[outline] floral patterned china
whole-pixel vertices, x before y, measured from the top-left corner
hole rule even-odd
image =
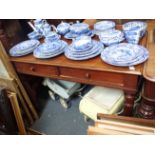
[[[91,48],[87,50],[82,51],[76,50],[74,46],[72,46],[72,44],[65,48],[65,56],[70,59],[75,60],[84,60],[92,58],[98,55],[102,52],[104,47],[102,43],[98,41],[92,40],[92,48]]]
[[[95,34],[99,35],[100,33],[106,31],[106,30],[115,29],[115,24],[116,26],[115,22],[111,21],[99,21],[101,22],[96,22],[98,23],[94,24],[94,28]]]
[[[74,48],[78,51],[82,51],[89,50],[91,47],[92,49],[92,41],[91,37],[87,36],[80,36],[78,37],[73,40],[73,42],[71,46]]]
[[[123,31],[125,35],[125,37],[128,42],[129,43],[138,44],[139,41],[141,37],[143,37],[146,31],[147,25],[147,23],[140,21],[134,21],[126,23],[123,25]]]
[[[9,50],[9,54],[12,56],[16,57],[21,56],[23,56],[33,52],[36,47],[37,49],[37,46],[41,43],[37,40],[27,40],[22,42],[21,42],[14,46]]]
[[[142,63],[148,59],[149,55],[149,54],[148,50],[144,47],[139,45],[126,43],[121,43],[119,44],[113,45],[106,48],[104,50],[101,54],[101,59],[105,62],[112,65],[117,66],[122,66],[126,67],[127,66],[131,66],[136,65]]]
[[[46,42],[42,44],[35,49],[33,53],[34,57],[38,58],[43,59],[54,57],[63,53],[65,48],[67,45],[67,43],[65,41],[59,40],[55,42]]]
[[[122,31],[118,30],[117,30],[111,29],[113,30],[109,30],[101,33],[99,36],[100,41],[105,45],[108,46],[115,44],[117,44],[121,42],[125,39],[124,37],[124,33]]]
[[[70,28],[70,24],[69,24],[65,22],[61,22],[57,27],[57,30],[59,34],[64,35],[68,32],[69,32]]]

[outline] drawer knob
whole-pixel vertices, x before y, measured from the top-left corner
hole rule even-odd
[[[34,72],[35,70],[34,66],[30,67],[30,70]]]
[[[90,79],[91,75],[88,73],[86,73],[85,76],[87,79]]]

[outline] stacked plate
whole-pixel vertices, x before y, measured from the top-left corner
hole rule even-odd
[[[46,42],[42,44],[35,49],[33,53],[34,57],[38,58],[43,59],[54,57],[59,55],[63,53],[65,48],[67,45],[68,44],[64,41],[60,40],[53,42]]]
[[[105,45],[108,46],[115,44],[117,44],[121,42],[125,39],[124,37],[124,33],[123,32],[119,30],[111,29],[112,30],[108,30],[106,31],[101,33],[99,36],[100,41]]]
[[[91,40],[91,38],[87,36],[81,36],[77,38],[76,38],[71,45],[66,48],[65,51],[65,56],[70,59],[75,60],[84,60],[92,58],[98,55],[102,52],[104,47],[102,43],[94,40]]]
[[[115,23],[112,21],[99,21],[101,22],[96,22],[98,23],[94,24],[94,31],[96,35],[99,35],[103,32],[111,29],[115,29]]]
[[[91,36],[91,38],[94,34],[94,31],[93,31],[89,29],[89,25],[84,23],[80,23],[78,22],[70,26],[70,30],[67,34],[66,33],[64,37],[67,39],[71,39],[81,36]]]
[[[117,66],[124,66],[122,67],[129,66],[133,66],[142,63],[147,60],[149,56],[149,51],[148,53],[147,49],[142,46],[134,44],[124,43],[120,43],[122,44],[118,44],[110,46],[104,49],[104,50],[101,54],[101,59],[105,62],[112,65]]]
[[[26,55],[32,53],[37,47],[40,43],[38,40],[26,40],[28,41],[24,41],[16,45],[9,50],[9,54],[12,56],[17,57]]]

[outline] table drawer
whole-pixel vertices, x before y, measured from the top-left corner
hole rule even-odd
[[[59,72],[60,76],[61,77],[71,79],[71,78],[75,81],[80,81],[85,83],[94,84],[105,85],[107,83],[109,85],[116,85],[122,87],[124,84],[124,79],[122,75],[120,74],[113,73],[109,72],[101,71],[87,70],[83,69],[79,69],[65,68],[61,67]]]
[[[36,64],[22,63],[22,64],[17,62],[13,64],[15,65],[17,71],[21,73],[33,75],[39,76],[43,76],[48,77],[57,76],[58,74],[57,67],[52,66]]]

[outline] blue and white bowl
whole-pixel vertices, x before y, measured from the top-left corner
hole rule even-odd
[[[64,35],[68,32],[69,32],[70,28],[70,24],[63,22],[62,22],[57,26],[57,30],[59,34]]]
[[[80,36],[76,38],[73,40],[73,42],[71,46],[78,51],[82,51],[89,50],[91,47],[92,49],[92,41],[91,37],[87,36]]]
[[[143,37],[146,31],[147,27],[147,23],[140,21],[133,21],[131,22],[125,23],[123,26],[123,31],[125,35],[126,40],[130,43],[134,44],[138,44],[138,43],[140,39],[141,38]]]
[[[115,22],[111,21],[99,21],[101,22],[96,22],[98,23],[94,24],[94,28],[95,34],[99,35],[100,33],[106,31],[106,30],[115,29],[115,24],[116,26]]]
[[[124,36],[123,32],[119,30],[115,30],[112,29],[108,30],[104,32],[100,33],[99,38],[102,43],[107,46],[114,45],[112,44],[117,44],[121,42],[125,39]]]

